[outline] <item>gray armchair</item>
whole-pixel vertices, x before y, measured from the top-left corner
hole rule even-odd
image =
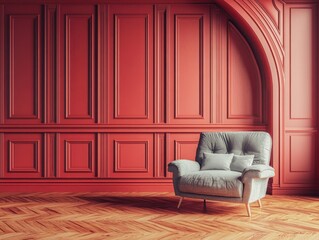
[[[250,203],[257,201],[261,208],[261,200],[266,194],[268,182],[269,178],[275,175],[273,168],[269,166],[272,142],[269,134],[265,132],[208,132],[206,133],[201,133],[196,154],[196,161],[190,160],[176,160],[168,164],[168,170],[173,173],[173,180],[175,195],[180,196],[180,200],[178,204],[178,209],[185,197],[204,199],[204,205],[206,208],[206,199],[223,201],[244,203],[249,217],[251,214]]]

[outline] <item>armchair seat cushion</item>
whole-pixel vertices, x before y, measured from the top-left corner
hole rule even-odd
[[[236,171],[214,170],[201,170],[181,176],[179,183],[179,189],[181,192],[197,194],[214,196],[227,197],[241,198],[243,191],[243,184],[241,181],[241,173]]]

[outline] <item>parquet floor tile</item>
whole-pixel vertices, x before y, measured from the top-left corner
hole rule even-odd
[[[203,210],[203,201],[194,199],[185,199],[178,211],[176,207],[179,199],[171,193],[0,193],[0,239],[25,240],[41,239],[48,240],[71,239],[82,240],[117,239],[123,240],[176,239],[190,240],[201,239],[209,240],[213,239],[266,240],[278,239],[289,240],[319,240],[319,197],[288,196],[267,196],[262,200],[263,208],[259,208],[257,203],[252,204],[252,218],[247,217],[244,204],[229,203],[208,201],[206,211]]]

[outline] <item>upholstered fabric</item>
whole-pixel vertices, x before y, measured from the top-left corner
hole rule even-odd
[[[181,160],[176,160],[168,165],[168,170],[171,172],[173,172],[175,177],[177,177],[193,172],[198,171],[200,170],[200,166],[198,162],[191,160],[179,159]]]
[[[208,153],[204,153],[204,159],[203,157],[202,163],[201,170],[230,170],[230,165],[232,161],[234,154],[218,154]]]
[[[254,159],[253,164],[264,164],[269,165],[271,148],[271,138],[269,134],[265,132],[204,132],[206,133],[201,133],[196,155],[196,159],[201,165],[203,158],[203,152],[220,153],[224,154],[229,153],[233,153],[236,155],[254,155]]]
[[[271,167],[266,165],[262,165],[260,164],[258,165],[253,165],[245,169],[242,174],[242,180],[244,183],[248,181],[250,181],[250,179],[263,178],[268,178],[273,177],[275,176],[274,169]]]
[[[214,196],[231,197],[242,197],[243,187],[243,183],[240,181],[241,173],[232,171],[216,170],[208,170],[204,171],[199,171],[184,175],[180,178],[179,185],[179,190],[182,192],[198,194],[202,194]]]
[[[247,204],[263,198],[266,194],[269,178],[274,176],[275,172],[273,168],[269,166],[272,142],[269,134],[265,132],[207,132],[200,135],[195,161],[187,160],[176,160],[168,164],[168,170],[173,173],[173,180],[175,195],[183,197],[188,197],[235,202],[241,202]],[[202,170],[203,166],[204,152],[206,156],[210,153],[219,154],[228,154],[232,153],[239,156],[237,160],[247,155],[254,155],[252,165],[250,166],[244,166],[235,161],[231,168],[237,171],[225,170]],[[246,164],[250,165],[248,159]]]
[[[255,155],[234,155],[232,159],[232,161],[230,165],[230,170],[234,171],[243,172],[246,168],[251,166],[253,162],[254,156]]]

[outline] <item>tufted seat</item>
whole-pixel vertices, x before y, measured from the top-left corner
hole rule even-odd
[[[220,153],[233,153],[237,155],[254,155],[253,164],[265,164],[269,165],[271,148],[271,139],[268,133],[262,132],[217,132],[215,133],[203,133],[201,134],[197,150],[196,161],[201,164],[203,157],[203,152]]]
[[[195,161],[183,159],[173,161],[169,165],[168,171],[173,172],[173,181],[175,194],[181,197],[178,207],[179,208],[184,197],[203,198],[206,204],[206,199],[245,203],[249,217],[251,216],[250,203],[256,201],[261,205],[260,199],[266,195],[267,186],[269,178],[274,176],[274,169],[269,166],[271,150],[271,138],[269,134],[265,132],[208,132],[206,133],[201,133],[197,149]],[[245,167],[242,171],[229,169],[212,169],[206,170],[206,166],[204,167],[207,155],[220,156],[225,156],[231,160],[232,154],[242,156],[251,157],[251,165]],[[217,161],[226,161],[226,157],[222,159]]]

